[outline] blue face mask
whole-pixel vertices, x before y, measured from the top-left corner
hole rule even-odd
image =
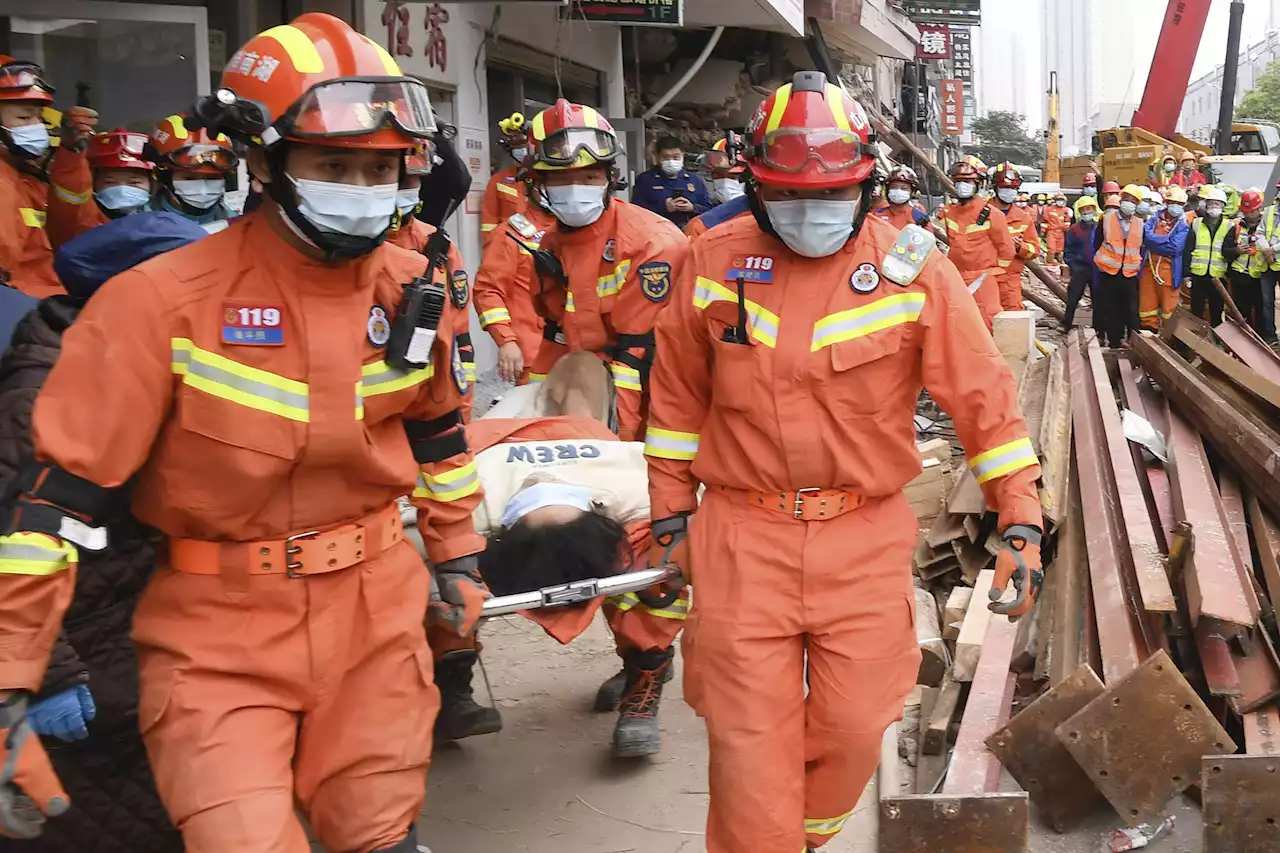
[[[125,185],[117,185],[94,192],[95,198],[101,206],[113,212],[122,214],[134,212],[148,203],[150,199],[150,194],[146,189]]]
[[[50,138],[48,129],[41,123],[12,128],[5,128],[9,135],[14,146],[33,156],[41,156],[50,148]]]
[[[1166,208],[1167,213],[1172,217],[1176,219],[1184,216],[1185,210],[1182,205],[1172,204]]]

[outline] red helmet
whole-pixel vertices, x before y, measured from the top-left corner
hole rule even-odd
[[[993,168],[991,173],[994,187],[998,189],[1006,188],[1019,189],[1024,181],[1012,162],[1006,161],[998,164]]]
[[[0,54],[0,101],[31,101],[49,104],[54,102],[55,89],[45,78],[43,69],[34,63],[18,60],[10,56]]]
[[[951,168],[950,175],[953,182],[961,180],[972,181],[979,184],[984,178],[984,174],[967,157],[954,163]]]
[[[830,83],[822,72],[803,71],[795,74],[791,83],[784,84],[758,106],[746,129],[750,147],[748,158],[753,178],[762,183],[783,187],[816,189],[843,186],[868,180],[876,165],[875,135],[861,106],[838,86]]]
[[[1097,183],[1097,174],[1089,172],[1084,175],[1083,182],[1083,187],[1088,187],[1092,186],[1096,187]]]
[[[728,152],[728,137],[716,141],[707,156],[707,166],[716,176],[736,176],[741,174],[745,171],[746,161],[741,151],[740,140],[735,146],[732,163]]]
[[[144,158],[148,139],[146,135],[118,128],[114,130],[97,134],[91,139],[87,152],[88,165],[92,169],[134,169],[149,172],[153,169],[153,164]]]
[[[560,97],[554,105],[538,113],[529,124],[527,138],[534,171],[559,171],[589,167],[599,164],[613,164],[621,152],[617,136],[609,122],[590,106],[574,104]]]
[[[198,102],[202,122],[269,148],[283,139],[336,146],[381,149],[413,148],[437,130],[425,84],[402,73],[394,58],[379,44],[336,17],[321,13],[306,13],[286,25],[277,26],[256,35],[234,54],[223,72],[220,90]]]
[[[159,168],[182,170],[221,178],[234,171],[239,160],[226,137],[221,135],[212,138],[205,129],[190,130],[186,127],[184,115],[173,115],[164,119],[151,131],[146,154]]]
[[[1115,180],[1110,180],[1103,183],[1102,192],[1104,195],[1109,194],[1118,194],[1122,191],[1120,185]]]
[[[1263,206],[1264,200],[1263,194],[1259,189],[1251,188],[1241,193],[1240,197],[1239,208],[1241,213],[1253,213],[1261,210]]]

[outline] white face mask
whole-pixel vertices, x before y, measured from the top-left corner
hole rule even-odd
[[[843,247],[852,233],[854,219],[858,212],[860,200],[793,199],[781,201],[764,201],[764,206],[774,230],[788,247],[802,256],[816,258],[832,255]]]
[[[114,213],[131,212],[140,209],[150,201],[150,194],[146,189],[125,185],[118,185],[95,191],[95,197],[102,206]]]
[[[14,145],[33,156],[41,156],[50,148],[50,137],[47,127],[42,123],[36,124],[10,128],[6,128]]]
[[[225,179],[199,179],[197,180],[174,180],[172,184],[174,193],[181,201],[194,208],[206,210],[221,201],[225,193],[226,185]]]
[[[510,149],[510,153],[514,160],[518,162],[523,162],[528,154],[528,149],[524,147]]]
[[[1016,189],[1008,188],[1002,188],[997,190],[997,196],[1000,201],[1006,204],[1014,203],[1017,193]]]
[[[1143,202],[1136,207],[1136,212],[1139,216],[1146,217],[1150,215],[1152,211],[1149,203]]]
[[[1081,221],[1086,224],[1093,223],[1097,219],[1096,213],[1086,213],[1081,215]]]
[[[1216,205],[1207,205],[1205,209],[1205,213],[1208,218],[1215,218],[1220,217],[1223,211],[1223,206],[1214,204]]]
[[[976,183],[967,182],[959,182],[955,184],[956,195],[960,199],[968,199],[972,197],[976,190]]]
[[[1029,206],[1029,202],[1025,201],[1018,201],[1015,205],[1021,208],[1025,208]]]
[[[910,199],[910,190],[899,188],[893,188],[888,190],[887,197],[890,203],[899,205],[907,203]]]
[[[683,158],[679,159],[670,159],[661,161],[661,169],[668,177],[673,177],[679,174],[683,167]]]
[[[396,207],[398,183],[364,186],[289,177],[297,193],[299,213],[321,231],[375,239],[390,226]]]
[[[1137,206],[1133,201],[1122,201],[1120,204],[1120,210],[1121,214],[1127,217],[1131,216],[1135,213]]]
[[[727,202],[744,195],[744,190],[741,182],[735,178],[713,179],[713,187],[719,199],[723,202]]]
[[[1084,195],[1092,197],[1096,197],[1097,193],[1097,189],[1093,187],[1086,187],[1083,191]]]
[[[1164,169],[1165,173],[1169,174],[1173,173],[1176,169],[1175,164],[1171,162],[1166,162],[1164,165]]]
[[[396,207],[402,218],[408,218],[414,214],[419,203],[419,189],[402,189],[397,192],[396,199]]]
[[[606,188],[602,186],[570,184],[569,185],[547,186],[545,190],[550,210],[560,222],[570,227],[579,228],[587,226],[599,219],[603,212]]]

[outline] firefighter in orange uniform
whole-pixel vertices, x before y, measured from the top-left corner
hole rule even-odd
[[[1032,215],[1026,208],[1016,205],[1022,179],[1012,162],[1002,162],[993,168],[993,184],[996,195],[994,205],[1005,214],[1009,231],[1015,246],[1015,259],[999,278],[999,292],[1001,308],[1006,311],[1022,310],[1023,304],[1021,276],[1025,261],[1034,260],[1039,253],[1040,244]]]
[[[684,233],[691,240],[717,225],[749,212],[747,201],[741,182],[745,167],[745,159],[742,155],[740,137],[732,131],[728,131],[726,137],[716,141],[707,156],[707,165],[713,175],[712,192],[717,202],[716,206],[691,220],[684,228]],[[733,151],[730,156],[730,139],[734,140]]]
[[[1067,206],[1066,196],[1062,193],[1055,193],[1049,205],[1044,208],[1043,217],[1046,254],[1046,262],[1050,264],[1061,264],[1064,246],[1065,234],[1071,223],[1071,214]]]
[[[487,186],[482,200],[481,217],[482,244],[486,247],[492,240],[493,235],[510,216],[523,211],[527,205],[526,188],[519,176],[520,168],[527,156],[528,150],[525,117],[517,112],[498,123],[502,135],[498,140],[498,145],[514,162],[503,167],[492,176]]]
[[[874,208],[873,214],[898,229],[913,223],[931,231],[931,224],[928,214],[918,205],[912,202],[913,195],[919,190],[919,180],[915,171],[908,166],[900,165],[890,172],[886,181],[886,204]]]
[[[474,289],[474,299],[481,326],[491,336],[498,348],[498,370],[502,380],[522,385],[529,382],[529,370],[541,346],[544,321],[536,311],[532,295],[538,284],[530,249],[538,249],[543,236],[556,220],[540,203],[533,203],[503,222],[484,250]]]
[[[108,221],[133,213],[148,210],[154,188],[153,164],[143,157],[148,136],[121,128],[83,138],[84,148],[75,137],[69,134],[64,114],[63,137],[50,166],[50,191],[47,226],[49,240],[55,249],[79,234]],[[71,110],[86,110],[82,106]]]
[[[43,70],[35,64],[0,55],[0,140],[4,146],[0,153],[0,213],[5,219],[0,225],[0,279],[23,293],[40,298],[64,291],[52,268],[52,250],[45,230],[48,189],[42,175],[50,146],[49,132],[42,120],[42,109],[53,103],[54,87],[45,79]]]
[[[992,328],[994,316],[1000,312],[999,279],[1012,264],[1016,255],[1012,236],[1009,231],[1005,214],[977,194],[986,169],[979,169],[980,161],[970,157],[956,162],[952,168],[951,178],[955,185],[958,201],[954,204],[945,206],[940,212],[950,244],[948,257],[959,271],[970,293],[974,296],[988,329]]]
[[[558,224],[543,235],[540,248],[556,257],[563,268],[563,281],[538,269],[539,283],[533,298],[546,322],[543,342],[531,370],[534,381],[544,376],[561,355],[569,351],[591,351],[608,360],[615,380],[618,435],[625,441],[642,439],[647,405],[648,376],[653,355],[653,327],[659,313],[668,303],[671,285],[688,251],[689,241],[670,221],[638,206],[610,197],[621,149],[612,127],[595,109],[563,100],[536,115],[529,125],[531,192],[541,193]]]
[[[209,133],[203,129],[188,129],[185,124],[187,116],[176,114],[163,119],[151,132],[145,155],[155,164],[159,188],[151,203],[152,210],[172,212],[184,216],[211,231],[219,231],[234,214],[224,202],[227,178],[236,171],[239,161],[226,137]]]
[[[294,810],[300,809],[327,850],[415,853],[413,822],[422,805],[437,699],[422,621],[428,609],[462,633],[471,632],[486,594],[474,555],[484,547],[470,516],[482,497],[457,412],[461,401],[450,360],[453,308],[445,298],[438,322],[418,320],[417,348],[392,335],[391,321],[409,283],[427,271],[422,257],[382,243],[393,218],[403,151],[421,144],[435,129],[425,85],[401,75],[389,53],[336,18],[313,12],[255,37],[234,55],[223,75],[220,94],[199,107],[214,127],[250,145],[250,170],[267,192],[261,209],[209,238],[136,267],[104,285],[66,335],[61,355],[36,403],[33,424],[36,459],[20,471],[0,536],[0,687],[18,692],[0,698],[0,805],[10,805],[15,784],[46,813],[57,813],[62,796],[42,764],[22,713],[25,693],[38,685],[73,584],[78,549],[105,546],[100,521],[125,510],[166,536],[166,549],[136,611],[132,632],[141,670],[139,721],[161,796],[190,853],[307,853],[311,846]],[[413,492],[431,571],[405,539],[395,498]],[[10,835],[38,832],[39,816],[0,807],[0,831]]]
[[[659,318],[650,428],[646,440],[654,537],[698,587],[685,637],[685,698],[706,721],[710,745],[710,800],[706,853],[802,851],[822,846],[841,830],[878,763],[882,733],[900,714],[919,667],[910,566],[918,525],[901,489],[921,470],[910,419],[923,384],[954,417],[974,474],[999,518],[1005,548],[997,560],[996,589],[1018,576],[1025,600],[992,606],[998,612],[1027,613],[1042,583],[1037,458],[1018,410],[1016,385],[954,267],[914,228],[897,231],[868,213],[875,161],[871,130],[862,108],[818,72],[801,72],[760,105],[750,123],[749,185],[755,215],[716,229],[694,244],[670,309]],[[770,277],[745,283],[746,326],[740,325],[733,265],[742,257],[768,257]]]

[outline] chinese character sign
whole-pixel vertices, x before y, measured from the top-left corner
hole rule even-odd
[[[425,50],[430,66],[437,67],[442,71],[447,69],[447,41],[442,25],[449,23],[449,13],[440,3],[433,3],[428,10],[424,26],[429,30],[429,35]]]
[[[406,0],[387,0],[381,16],[381,23],[387,27],[387,40],[386,49],[394,56],[413,56],[413,49],[410,43],[410,12],[406,5]]]
[[[921,36],[917,49],[917,58],[923,60],[941,60],[950,59],[952,55],[950,27],[943,25],[918,25]]]
[[[941,106],[942,132],[946,135],[962,135],[964,127],[964,90],[962,81],[955,79],[942,79],[938,83]]]
[[[950,47],[954,78],[971,85],[973,76],[971,31],[968,27],[950,27]]]

